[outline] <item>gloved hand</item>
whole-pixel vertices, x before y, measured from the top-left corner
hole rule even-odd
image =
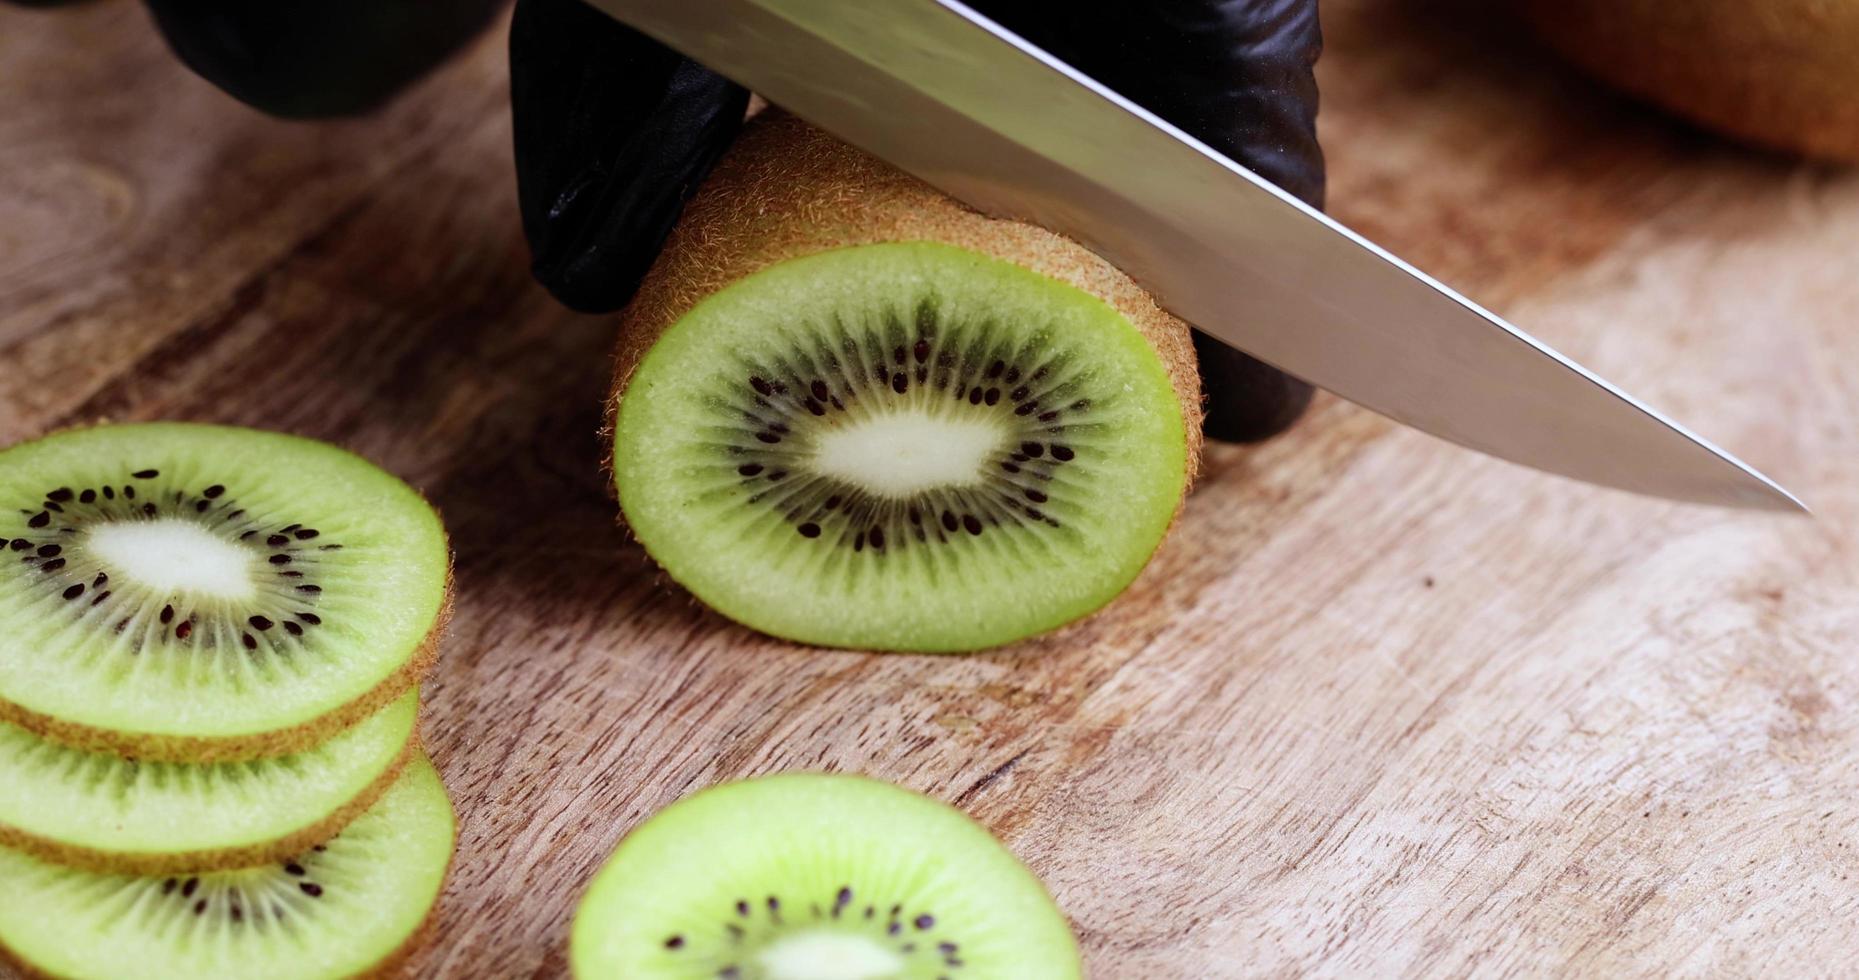
[[[519,197],[536,277],[562,302],[585,313],[616,310],[629,299],[688,200],[737,132],[748,100],[746,91],[576,0],[517,0],[510,55]],[[1317,95],[1312,69],[1321,45],[1315,0],[1164,0],[1079,6],[1074,0],[969,0],[981,12],[1313,205],[1322,204],[1323,164],[1314,129]],[[1311,387],[1197,332],[1195,336],[1208,412],[1204,431],[1211,438],[1239,441],[1263,439],[1290,425],[1310,402]]]
[[[564,304],[589,313],[616,310],[628,300],[690,196],[734,137],[748,101],[746,91],[576,0],[518,0],[509,43],[519,200],[535,276]],[[1321,45],[1315,0],[1165,0],[1080,6],[1073,0],[971,0],[980,11],[1313,205],[1321,205],[1324,167],[1314,128],[1317,94],[1312,69]],[[478,33],[503,0],[277,0],[251,4],[214,0],[146,0],[170,45],[189,66],[228,92],[275,116],[312,117],[361,113],[381,103]],[[1204,431],[1210,438],[1244,441],[1268,437],[1292,423],[1310,401],[1310,387],[1197,332],[1195,336],[1208,412]]]
[[[505,0],[153,0],[146,0],[157,26],[177,56],[195,72],[233,96],[269,114],[291,119],[357,115],[375,108],[464,45],[489,24]]]

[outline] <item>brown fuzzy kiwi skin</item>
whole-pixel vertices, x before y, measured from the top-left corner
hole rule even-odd
[[[436,662],[439,646],[453,610],[453,574],[447,541],[448,565],[442,601],[432,626],[410,659],[364,694],[327,713],[294,726],[247,735],[220,737],[177,736],[116,731],[72,723],[0,699],[0,719],[25,729],[41,738],[85,751],[107,753],[138,760],[190,763],[236,762],[287,755],[307,750],[376,713],[418,683]]]
[[[1592,75],[1704,125],[1764,146],[1819,157],[1859,162],[1859,4],[1848,0],[1521,0],[1521,14],[1550,46]]]
[[[611,451],[613,425],[626,384],[642,358],[663,332],[700,301],[740,278],[787,259],[852,245],[917,241],[944,243],[1001,259],[1078,288],[1110,304],[1129,320],[1157,353],[1179,397],[1187,445],[1186,490],[1199,468],[1201,445],[1201,393],[1191,338],[1186,324],[1162,310],[1148,293],[1110,263],[1075,242],[1030,224],[985,216],[916,179],[776,108],[753,118],[690,203],[634,299],[624,311],[603,444]]]
[[[417,731],[411,734],[389,765],[355,797],[322,818],[281,838],[240,847],[210,850],[140,854],[95,850],[40,836],[0,823],[0,845],[23,851],[52,863],[104,874],[159,875],[194,872],[202,873],[252,867],[284,861],[336,835],[386,793],[421,747]]]

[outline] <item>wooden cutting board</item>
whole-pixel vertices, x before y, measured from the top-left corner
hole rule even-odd
[[[426,736],[461,811],[459,854],[432,940],[412,964],[420,976],[560,976],[568,918],[585,880],[629,826],[679,796],[720,779],[793,767],[864,771],[955,802],[992,828],[1050,883],[1101,978],[1384,973],[1795,974],[1844,972],[1859,959],[1859,426],[1859,175],[1731,148],[1618,100],[1561,69],[1478,4],[1328,0],[1323,124],[1335,214],[1779,476],[1818,509],[1814,521],[1687,507],[1575,485],[1468,454],[1326,397],[1293,433],[1259,447],[1218,449],[1168,546],[1131,592],[1101,616],[1033,643],[964,659],[801,650],[736,628],[666,585],[614,524],[596,438],[613,324],[560,311],[528,278],[513,200],[502,31],[374,119],[315,126],[263,120],[175,65],[132,3],[0,13],[0,442],[91,419],[189,418],[280,428],[350,445],[411,480],[443,508],[457,547],[458,613],[427,694]]]

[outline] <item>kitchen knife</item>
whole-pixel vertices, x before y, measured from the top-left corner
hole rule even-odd
[[[1460,445],[1553,473],[1630,491],[1702,503],[1803,511],[1800,501],[1763,475],[1377,246],[954,0],[589,0],[597,7],[983,212],[1029,221],[1080,240],[1137,279],[1168,309],[1207,334],[1367,408]]]

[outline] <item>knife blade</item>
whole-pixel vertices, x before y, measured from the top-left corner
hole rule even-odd
[[[1759,472],[1369,241],[954,0],[590,0],[595,6],[981,211],[1041,225],[1082,242],[1138,280],[1170,311],[1223,342],[1392,419],[1479,452],[1586,482],[1683,501],[1774,510],[1806,510],[1793,495]]]

